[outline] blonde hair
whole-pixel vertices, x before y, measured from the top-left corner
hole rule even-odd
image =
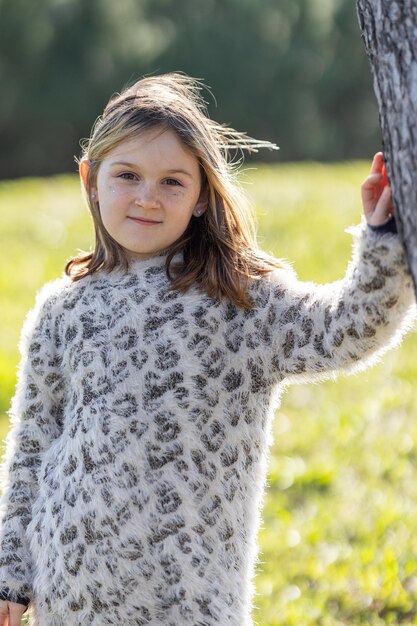
[[[253,307],[247,295],[249,279],[258,279],[278,267],[282,267],[281,262],[258,249],[254,220],[245,198],[236,181],[236,167],[229,155],[233,149],[257,152],[259,147],[276,148],[275,144],[265,141],[258,141],[210,119],[207,114],[205,103],[200,94],[202,82],[177,72],[144,78],[110,99],[102,115],[95,121],[90,138],[84,141],[82,159],[90,161],[86,184],[86,200],[93,219],[95,234],[95,245],[93,251],[81,253],[67,262],[65,272],[74,282],[99,270],[110,271],[117,267],[129,268],[129,262],[122,248],[107,232],[101,219],[99,204],[91,199],[90,190],[94,185],[101,162],[120,143],[152,128],[166,128],[175,132],[185,147],[199,160],[202,176],[202,190],[207,196],[207,208],[201,217],[192,217],[186,231],[167,250],[165,267],[172,289],[177,289],[184,293],[192,286],[216,299],[226,298],[237,306],[249,309]],[[181,250],[185,262],[180,266],[170,267],[172,259]]]

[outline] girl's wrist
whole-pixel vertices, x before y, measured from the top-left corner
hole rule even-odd
[[[391,216],[387,221],[382,224],[378,225],[372,225],[367,223],[368,228],[374,232],[381,234],[390,233],[394,234],[398,233],[396,220],[395,216]]]

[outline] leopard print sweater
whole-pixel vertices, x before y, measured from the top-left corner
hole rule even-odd
[[[284,386],[289,382],[315,380],[366,367],[399,341],[415,318],[413,287],[397,234],[379,235],[360,225],[355,232],[354,252],[344,279],[327,285],[300,282],[291,268],[279,269],[248,287],[255,308],[249,311],[208,297],[194,288],[184,295],[170,290],[162,255],[133,262],[128,272],[97,273],[73,284],[66,275],[45,285],[25,321],[19,345],[22,357],[15,395],[10,409],[11,427],[6,442],[0,506],[0,587],[9,599],[27,604],[30,623],[37,626],[151,625],[156,626],[250,626],[255,592],[253,581],[258,553],[257,539],[266,477],[273,414]]]

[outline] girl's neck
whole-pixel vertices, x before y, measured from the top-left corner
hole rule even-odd
[[[143,266],[158,265],[163,265],[165,262],[168,253],[167,250],[161,250],[163,251],[156,252],[147,256],[142,257],[138,256],[133,256],[129,257],[129,264],[131,268],[139,268]],[[183,255],[181,251],[174,255],[173,260],[174,262],[183,260]]]
[[[157,252],[148,255],[142,256],[132,254],[127,256],[129,263],[138,263],[136,264],[144,263],[157,259],[165,258],[167,254],[165,250]]]

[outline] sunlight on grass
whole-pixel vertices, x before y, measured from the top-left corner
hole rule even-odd
[[[259,541],[261,550],[256,583],[257,593],[252,619],[260,626],[316,626],[404,624],[417,624],[417,536],[414,529],[417,512],[417,421],[417,397],[415,392],[417,334],[410,333],[400,348],[386,355],[381,363],[363,373],[324,384],[291,386],[274,421],[274,443],[270,456],[268,486]],[[351,253],[351,237],[343,229],[359,222],[361,214],[360,185],[370,166],[366,162],[325,165],[316,163],[288,164],[247,169],[242,175],[242,186],[248,194],[258,218],[258,236],[262,247],[276,256],[290,260],[301,279],[322,282],[332,281],[342,277]],[[0,183],[0,226],[4,239],[0,254],[3,269],[0,284],[4,296],[1,310],[0,343],[1,410],[0,435],[3,440],[8,430],[6,412],[13,391],[18,354],[16,348],[24,316],[33,303],[36,290],[46,281],[60,275],[68,258],[80,249],[88,249],[92,243],[92,225],[82,201],[78,180],[71,175],[42,179],[31,179]]]

